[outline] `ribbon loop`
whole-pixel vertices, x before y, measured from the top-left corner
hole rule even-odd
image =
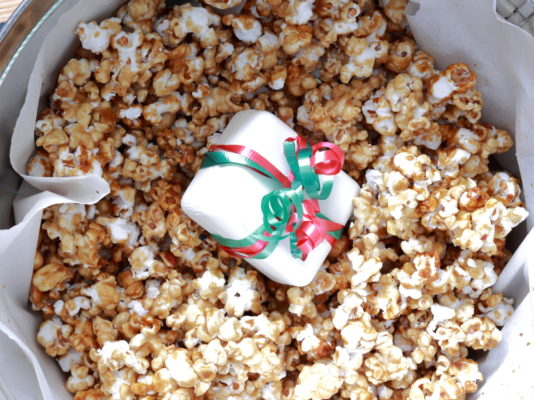
[[[314,168],[316,173],[320,175],[337,175],[342,169],[344,162],[344,155],[340,148],[330,143],[323,142],[317,144],[312,147],[312,152],[311,163]]]
[[[262,200],[261,206],[263,214],[263,225],[266,231],[273,235],[279,235],[285,232],[290,232],[294,229],[288,226],[293,226],[297,224],[300,219],[299,215],[302,213],[301,208],[301,204],[303,197],[302,192],[296,189],[285,189],[276,190],[264,196]],[[295,215],[297,218],[295,221]]]
[[[268,257],[274,250],[279,242],[289,237],[292,257],[304,259],[325,240],[331,245],[341,236],[343,225],[333,222],[321,213],[318,201],[328,198],[333,187],[334,177],[341,171],[344,161],[344,154],[336,145],[326,142],[319,143],[312,146],[301,136],[289,138],[284,142],[283,148],[291,173],[288,177],[260,154],[249,148],[237,145],[214,145],[206,155],[201,168],[207,168],[220,165],[230,165],[246,167],[279,183],[282,187],[267,194],[262,198],[261,205],[263,223],[255,232],[243,239],[235,240],[212,234],[226,252],[235,257],[263,259]]]

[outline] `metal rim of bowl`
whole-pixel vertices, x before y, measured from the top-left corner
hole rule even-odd
[[[0,32],[0,86],[2,84],[17,57],[46,20],[65,0],[24,0],[6,22]]]

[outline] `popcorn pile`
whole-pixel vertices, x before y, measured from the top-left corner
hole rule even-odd
[[[49,108],[43,111],[36,126],[37,152],[27,165],[30,175],[63,177],[97,173],[110,183],[111,194],[94,206],[67,204],[50,207],[44,214],[30,296],[33,309],[41,311],[44,319],[36,339],[68,376],[66,386],[76,400],[126,399],[314,399],[388,400],[463,399],[475,390],[482,376],[469,350],[490,350],[502,338],[499,329],[513,312],[511,301],[491,289],[509,256],[504,243],[508,233],[526,217],[517,180],[506,173],[489,171],[489,155],[509,151],[513,141],[507,132],[479,122],[482,103],[474,72],[464,63],[453,64],[444,71],[435,70],[433,58],[419,50],[410,36],[403,12],[406,0],[264,0],[248,1],[241,14],[218,16],[211,8],[182,5],[167,11],[163,0],[132,0],[111,19],[79,24],[80,49],[61,71]],[[362,185],[349,229],[337,243],[312,284],[302,288],[282,286],[267,279],[217,248],[216,242],[180,211],[180,197],[210,145],[210,135],[220,133],[234,113],[246,109],[269,110],[308,139],[332,141],[346,152],[346,171]],[[214,0],[205,2],[225,9],[239,2]]]

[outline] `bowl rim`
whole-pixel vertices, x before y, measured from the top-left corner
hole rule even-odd
[[[59,6],[67,0],[24,0],[6,22],[0,31],[0,86],[2,85],[16,60],[25,47],[47,19]]]

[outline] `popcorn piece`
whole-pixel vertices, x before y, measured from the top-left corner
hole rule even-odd
[[[462,324],[462,330],[465,334],[465,341],[466,345],[476,350],[481,349],[488,350],[495,347],[500,342],[502,335],[500,331],[495,326],[491,320],[487,318],[481,319],[476,317]]]
[[[155,248],[152,246],[144,246],[134,249],[128,260],[130,261],[134,279],[142,280],[146,279],[153,274],[158,263],[155,259]]]
[[[372,125],[377,132],[384,135],[393,135],[397,129],[393,113],[392,112],[388,101],[383,96],[383,91],[377,91],[370,99],[366,101],[362,109],[366,119],[366,122]]]
[[[392,337],[386,332],[381,332],[377,338],[377,352],[365,361],[366,370],[365,374],[371,383],[376,384],[382,383],[391,380],[399,380],[404,378],[411,370],[415,368],[411,359],[403,357],[402,350],[392,344]]]
[[[64,355],[66,354],[70,347],[68,340],[68,338],[72,332],[72,327],[69,325],[63,324],[59,318],[55,317],[50,320],[45,321],[40,325],[37,337],[38,342],[45,350],[52,357]]]
[[[222,274],[217,274],[209,270],[206,270],[201,277],[196,280],[198,287],[200,296],[207,299],[215,298],[223,291],[226,282]],[[236,291],[234,295],[242,295],[242,290],[237,288],[232,289]]]
[[[114,326],[112,322],[104,319],[100,317],[95,317],[93,320],[93,330],[95,334],[97,342],[102,347],[106,342],[115,341],[118,333]]]
[[[127,342],[123,340],[122,341],[106,342],[101,350],[96,351],[97,360],[99,364],[112,370],[116,370],[120,369],[124,366],[130,367],[140,374],[144,374],[148,365],[147,360],[142,360],[135,356]]]
[[[191,387],[195,385],[195,381],[198,380],[198,377],[194,370],[191,362],[189,359],[186,350],[177,349],[170,353],[165,360],[165,365],[168,369],[171,377],[177,382],[177,384],[183,387]]]
[[[90,151],[84,146],[79,146],[72,152],[67,149],[66,146],[60,146],[59,156],[54,163],[54,176],[62,177],[77,176],[89,174],[93,174],[98,176],[102,176],[102,166],[95,156],[96,151]]]
[[[340,70],[340,81],[347,84],[353,77],[362,78],[366,78],[370,76],[376,59],[382,56],[387,49],[383,44],[377,41],[369,43],[366,39],[353,37],[346,42],[344,49],[345,53],[349,55],[350,59],[348,63],[342,66]]]
[[[119,295],[116,291],[114,285],[110,282],[98,282],[90,287],[82,290],[82,294],[83,294],[91,298],[91,304],[105,310],[111,311],[115,309],[119,302]]]
[[[295,388],[295,399],[309,399],[316,400],[327,399],[336,394],[341,386],[342,382],[338,368],[334,364],[316,363],[312,365],[304,367],[299,375],[297,386]]]
[[[96,221],[107,228],[112,242],[118,244],[126,244],[132,247],[138,243],[138,239],[140,234],[139,229],[135,223],[131,222],[121,218],[113,218],[99,217]]]
[[[247,43],[255,43],[262,34],[262,25],[253,16],[249,15],[240,15],[236,16],[232,15],[227,15],[222,19],[223,23],[224,23],[232,26],[235,36],[241,41]]]
[[[293,55],[297,53],[300,49],[310,44],[312,39],[312,30],[310,26],[304,25],[293,25],[283,24],[282,27],[281,37],[283,50],[289,55]]]
[[[476,73],[469,68],[465,63],[458,63],[449,65],[443,73],[436,75],[430,80],[429,87],[429,101],[432,103],[440,103],[452,97],[456,93],[462,93],[472,88],[476,82]]]
[[[405,70],[409,65],[415,52],[415,44],[412,39],[407,38],[403,38],[393,43],[388,49],[389,51],[387,58],[386,67],[391,70],[395,72],[399,73]]]
[[[204,0],[205,3],[213,7],[223,10],[230,8],[235,7],[241,4],[243,0]]]
[[[64,304],[64,307],[67,311],[70,316],[74,316],[78,314],[82,309],[84,310],[88,310],[91,308],[91,304],[90,300],[86,297],[82,296],[78,296],[68,301]]]
[[[291,287],[287,292],[287,296],[290,302],[289,311],[290,312],[298,316],[305,315],[311,318],[311,317],[315,316],[317,312],[315,306],[311,301],[314,297],[314,293],[307,287],[303,289],[295,287]]]
[[[150,279],[145,281],[145,291],[148,298],[153,299],[158,297],[161,292],[160,289],[160,283],[159,281],[154,279]]]
[[[221,295],[221,299],[225,305],[226,311],[232,315],[239,317],[246,311],[259,312],[259,295],[256,289],[256,273],[252,271],[245,273],[243,269],[239,268],[233,268],[224,291]]]
[[[167,96],[171,95],[174,91],[178,89],[180,82],[178,75],[172,73],[172,71],[168,69],[164,69],[157,73],[153,80],[153,85],[156,96],[161,97]],[[139,108],[132,108],[136,111],[130,111],[130,112],[134,118],[128,118],[131,119],[135,119],[139,117],[141,113],[140,114]],[[133,110],[131,108],[127,110]]]
[[[176,44],[182,41],[187,35],[191,33],[199,39],[201,45],[206,48],[216,45],[218,41],[215,30],[212,25],[216,26],[220,24],[220,18],[215,14],[202,7],[194,7],[188,4],[175,9],[174,14],[174,18],[170,20],[168,31],[170,31],[173,37],[171,41]]]
[[[304,330],[301,331],[297,334],[296,339],[297,341],[301,342],[301,348],[303,352],[307,353],[318,347],[320,344],[320,339],[314,334],[312,324],[307,324]]]
[[[376,259],[367,260],[358,266],[353,263],[353,268],[358,272],[352,277],[351,282],[352,286],[354,287],[362,283],[362,282],[371,281],[378,278],[377,273],[379,273],[382,267],[382,263]],[[351,256],[349,254],[349,259]]]
[[[69,279],[72,275],[71,270],[63,265],[55,263],[51,264],[48,264],[37,270],[33,277],[32,282],[35,287],[42,292],[46,292],[58,287],[62,286],[65,281]]]
[[[384,3],[384,14],[396,24],[400,24],[405,18],[404,11],[408,0],[386,0]]]
[[[141,20],[145,20],[153,18],[158,10],[159,0],[131,0],[127,5],[127,9],[128,15],[132,18],[137,21]]]
[[[313,16],[313,12],[314,0],[289,0],[283,11],[283,15],[286,22],[290,24],[300,25],[308,23]]]
[[[52,165],[44,152],[37,152],[37,154],[32,157],[29,162],[27,167],[28,171],[28,175],[37,177],[52,176],[53,169]]]
[[[80,23],[76,32],[79,36],[82,43],[82,47],[94,53],[101,53],[107,49],[110,44],[111,36],[120,32],[120,20],[117,18],[111,18],[104,21],[99,26],[96,22],[84,23],[85,22]]]
[[[94,377],[88,373],[88,367],[77,367],[71,374],[67,380],[66,384],[66,388],[72,393],[74,393],[85,390],[90,388],[94,385],[95,381]]]
[[[512,305],[514,300],[507,298],[502,298],[502,302],[501,302],[494,306],[486,307],[480,307],[485,314],[496,326],[504,326],[506,322],[511,316],[514,310]]]
[[[74,366],[81,364],[82,357],[82,353],[77,352],[71,349],[68,353],[61,357],[58,361],[59,364],[61,369],[65,372],[69,372],[72,370]]]

